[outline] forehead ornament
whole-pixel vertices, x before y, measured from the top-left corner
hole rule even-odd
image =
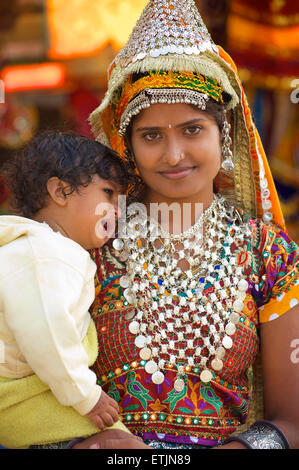
[[[182,103],[194,105],[202,110],[206,110],[206,104],[209,98],[207,94],[188,89],[170,88],[165,88],[163,89],[145,89],[136,97],[131,101],[122,115],[120,123],[119,132],[121,138],[125,136],[127,127],[130,123],[132,118],[137,115],[143,110],[149,108],[151,105],[159,103],[161,104],[165,103],[170,104]]]

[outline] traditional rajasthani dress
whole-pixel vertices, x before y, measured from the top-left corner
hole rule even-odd
[[[130,430],[144,438],[186,444],[197,444],[207,446],[214,446],[220,443],[245,422],[248,416],[251,381],[250,372],[259,349],[259,327],[261,323],[272,321],[287,312],[299,302],[299,284],[298,275],[299,252],[298,248],[279,227],[265,224],[251,217],[246,217],[246,222],[250,230],[250,234],[239,247],[232,243],[229,248],[232,252],[237,251],[238,264],[242,269],[248,282],[248,288],[240,318],[233,336],[233,346],[226,353],[222,370],[215,374],[210,383],[206,384],[200,381],[200,371],[198,367],[187,366],[185,388],[179,393],[173,388],[176,375],[172,365],[166,364],[164,371],[165,379],[162,385],[154,384],[150,376],[145,370],[146,360],[140,360],[139,350],[135,343],[136,336],[128,330],[135,311],[126,300],[119,282],[121,277],[126,271],[124,263],[117,258],[111,243],[100,252],[93,252],[98,268],[97,274],[98,292],[93,308],[92,315],[97,327],[99,344],[99,355],[94,367],[99,383],[107,393],[119,403],[121,420]],[[208,296],[213,293],[213,288],[207,281],[203,292]],[[181,345],[188,355],[187,343],[188,336]],[[192,330],[197,327],[193,323]]]
[[[135,183],[129,190],[130,198],[142,182],[126,140],[126,132],[133,118],[154,103],[190,103],[203,111],[208,100],[221,106],[230,114],[231,127],[224,125],[221,132],[225,132],[222,169],[214,182],[216,197],[201,221],[176,240],[170,236],[157,245],[134,229],[128,239],[116,239],[92,255],[97,265],[96,296],[92,311],[98,334],[99,354],[94,370],[103,389],[119,403],[121,420],[130,430],[154,445],[165,447],[173,445],[210,447],[221,443],[234,432],[250,422],[250,414],[257,402],[253,390],[257,375],[253,366],[259,355],[259,327],[263,322],[273,321],[293,308],[299,302],[298,270],[299,248],[289,239],[271,173],[234,63],[222,48],[214,44],[192,0],[150,0],[127,43],[111,65],[107,92],[100,106],[89,117],[95,137],[115,150],[135,173]],[[179,259],[188,258],[190,266],[185,273],[177,270]],[[144,217],[147,227],[152,222]]]

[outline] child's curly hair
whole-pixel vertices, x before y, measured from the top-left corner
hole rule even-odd
[[[45,206],[48,198],[47,181],[52,177],[57,177],[70,185],[64,193],[65,197],[78,190],[80,186],[85,187],[89,185],[94,175],[98,174],[102,179],[111,180],[119,184],[125,193],[128,183],[127,172],[122,161],[115,152],[100,143],[83,136],[70,133],[63,133],[51,131],[41,134],[32,140],[21,152],[17,152],[14,157],[4,165],[3,174],[11,196],[11,205],[15,212],[30,219],[41,209]]]

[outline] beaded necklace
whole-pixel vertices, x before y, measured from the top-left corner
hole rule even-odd
[[[175,391],[179,392],[183,390],[186,384],[186,372],[191,367],[199,367],[201,381],[208,383],[215,377],[214,372],[223,369],[223,359],[227,350],[232,348],[234,334],[242,311],[248,285],[242,274],[242,268],[237,266],[237,260],[231,249],[233,243],[243,242],[245,235],[250,236],[250,230],[240,219],[239,213],[224,200],[223,196],[214,196],[214,200],[210,207],[204,212],[193,227],[179,235],[169,235],[153,221],[147,218],[141,222],[150,235],[155,227],[155,235],[141,238],[136,219],[129,221],[130,233],[124,244],[122,239],[114,240],[113,245],[121,259],[126,262],[126,274],[120,278],[120,284],[123,289],[126,300],[135,307],[134,315],[129,325],[129,331],[135,336],[135,344],[139,350],[140,358],[146,362],[145,369],[156,385],[164,382],[164,370],[166,366],[176,369]],[[180,260],[188,261],[189,267],[185,272],[179,267]]]

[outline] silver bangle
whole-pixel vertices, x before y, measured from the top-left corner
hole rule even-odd
[[[251,449],[290,449],[289,443],[286,437],[282,431],[273,423],[269,421],[265,420],[261,420],[256,422],[246,431],[237,436],[232,436],[227,439],[224,444],[235,441],[243,444],[246,448]]]

